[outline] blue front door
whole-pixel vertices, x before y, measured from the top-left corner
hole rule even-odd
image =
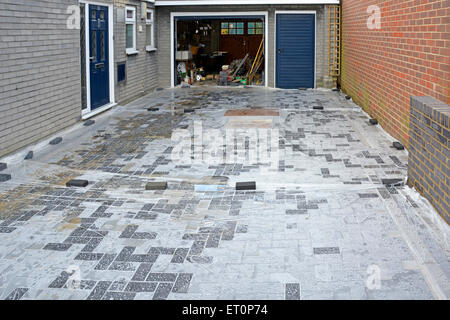
[[[315,14],[276,14],[276,87],[288,89],[299,88],[315,88],[314,78],[315,66]]]
[[[109,32],[108,28],[109,24],[108,19],[108,7],[95,5],[89,5],[89,19],[90,55],[89,59],[90,71],[90,81],[91,111],[110,102],[109,77]]]

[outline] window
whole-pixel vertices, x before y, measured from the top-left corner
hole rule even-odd
[[[147,51],[151,51],[155,50],[154,28],[154,10],[152,9],[148,9],[146,13],[146,49]]]
[[[127,54],[135,54],[137,53],[136,46],[136,8],[132,7],[126,7],[126,50]]]
[[[261,22],[248,22],[248,34],[251,35],[258,35],[263,34],[263,23]]]
[[[222,22],[221,25],[221,34],[224,35],[243,35],[244,33],[244,23],[242,22]]]

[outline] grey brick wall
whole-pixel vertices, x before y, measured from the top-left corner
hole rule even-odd
[[[77,0],[0,0],[0,144],[0,157],[10,153],[73,124],[80,119],[81,111],[81,100],[79,38],[79,30],[69,30],[66,26],[68,15],[66,11],[69,5],[79,4]]]
[[[410,118],[409,164],[408,177],[408,181],[409,185],[414,187],[429,200],[443,218],[450,224],[450,130],[449,126],[450,110],[450,106],[431,97],[411,97]]]
[[[274,88],[274,52],[275,30],[275,10],[315,10],[317,13],[317,29],[316,54],[317,58],[316,65],[316,87],[331,87],[333,83],[331,78],[328,75],[328,22],[328,11],[327,6],[323,5],[246,5],[230,6],[215,5],[213,6],[185,6],[157,7],[158,50],[158,60],[159,64],[158,73],[160,86],[167,87],[171,85],[170,36],[170,12],[227,12],[250,11],[269,11],[268,23],[269,31],[268,29],[269,38],[267,43],[269,52],[268,61],[268,68],[269,86]]]
[[[116,101],[120,103],[128,102],[137,98],[155,89],[158,84],[158,69],[157,65],[158,51],[146,52],[146,24],[145,20],[141,19],[141,0],[114,0],[114,17],[115,25],[114,29],[115,35],[115,86]],[[128,6],[135,6],[137,17],[136,21],[137,33],[136,31],[137,39],[136,45],[139,53],[135,55],[126,55],[125,23],[117,22],[117,10]],[[127,79],[125,83],[117,84],[117,63],[126,62],[127,68]],[[148,3],[148,8],[154,8],[153,4]],[[157,36],[157,26],[155,22],[155,36]],[[138,31],[139,26],[142,26],[142,32]]]

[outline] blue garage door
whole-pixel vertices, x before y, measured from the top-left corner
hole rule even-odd
[[[276,33],[276,86],[279,88],[291,89],[296,88],[314,88],[315,56],[315,14],[276,14]]]

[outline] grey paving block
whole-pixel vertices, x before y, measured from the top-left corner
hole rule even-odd
[[[83,123],[84,126],[90,126],[94,124],[95,124],[95,120],[91,120],[93,119],[89,120],[88,120]]]
[[[0,171],[2,171],[6,169],[7,169],[7,164],[5,163],[0,163]]]
[[[252,181],[248,182],[236,182],[236,190],[256,190],[256,182]]]
[[[167,182],[149,182],[148,184],[147,182],[145,189],[148,190],[166,190],[167,188]]]
[[[300,284],[298,283],[286,283],[285,288],[285,299],[288,300],[300,300]]]
[[[5,182],[11,180],[11,174],[0,174],[0,182]]]
[[[56,145],[62,142],[63,138],[62,140],[62,137],[58,137],[56,138],[55,138],[48,143],[51,145]]]
[[[66,183],[67,188],[68,187],[85,187],[89,184],[88,180],[74,179],[70,180]]]

